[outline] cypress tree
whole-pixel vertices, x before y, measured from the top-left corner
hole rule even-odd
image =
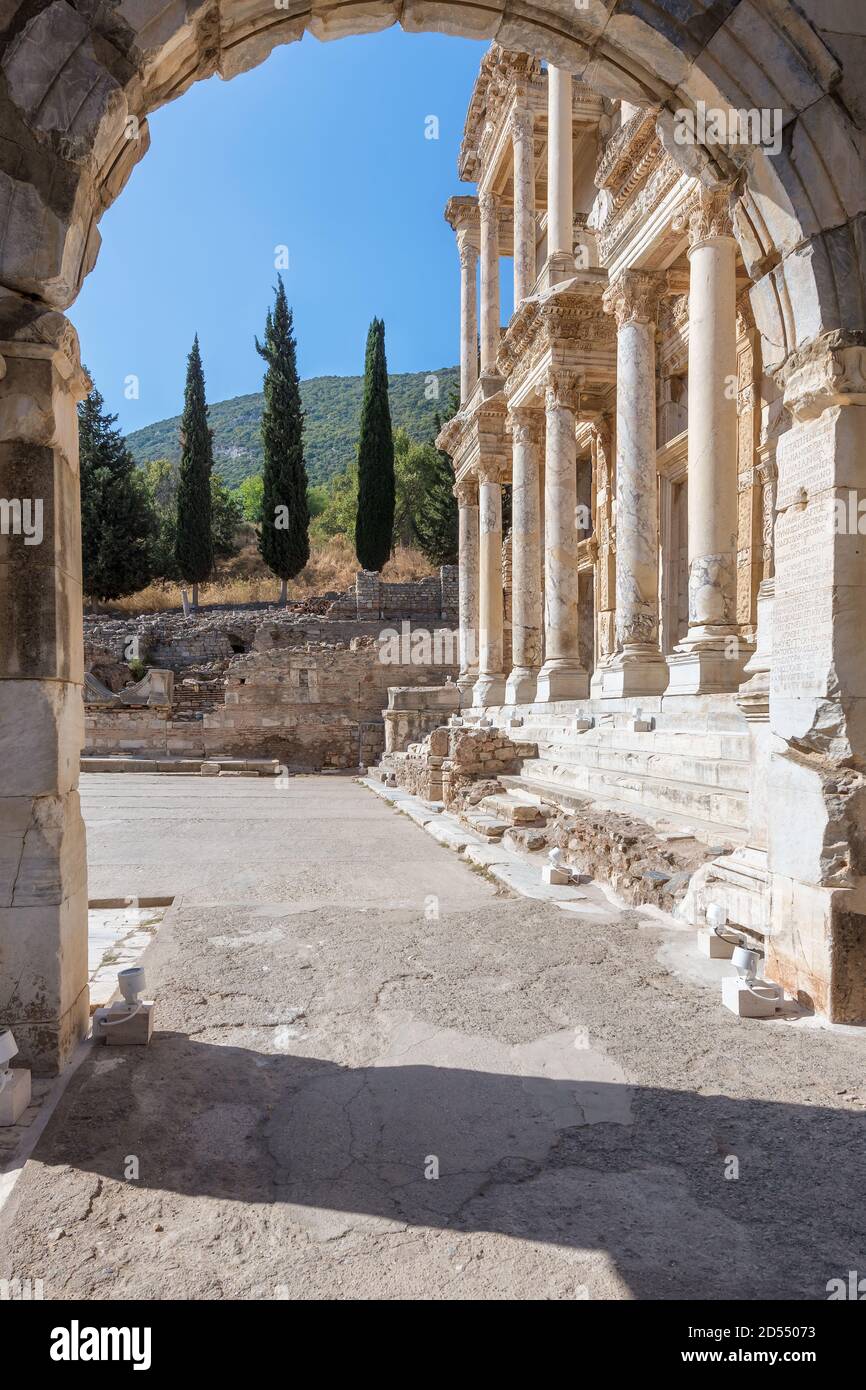
[[[384,336],[384,321],[373,319],[367,337],[363,396],[358,451],[358,503],[355,533],[355,545],[358,561],[364,570],[381,571],[391,553],[395,502],[394,450],[388,393],[388,380]]]
[[[268,311],[263,345],[256,338],[256,348],[267,364],[264,382],[264,402],[262,418],[263,475],[262,521],[258,547],[266,564],[281,579],[280,606],[285,606],[287,581],[297,576],[304,568],[309,558],[309,514],[303,444],[303,421],[292,313],[288,306],[282,279],[279,275],[274,310]]]
[[[208,424],[204,376],[197,334],[188,361],[181,429],[181,457],[177,496],[177,528],[175,542],[175,556],[181,579],[192,584],[192,601],[195,608],[198,604],[198,585],[210,576],[214,562],[211,508],[212,436]]]
[[[115,422],[117,417],[106,412],[101,394],[94,386],[78,407],[82,538],[83,588],[88,595],[103,601],[119,598],[138,591],[152,580],[157,522],[144,482]]]

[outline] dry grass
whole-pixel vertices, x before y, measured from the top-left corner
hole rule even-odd
[[[220,565],[213,582],[201,585],[199,591],[199,606],[216,605],[240,606],[251,603],[275,603],[279,596],[279,582],[262,564],[251,530],[239,555]],[[290,598],[303,599],[331,591],[342,592],[353,586],[358,567],[354,551],[346,536],[335,536],[323,542],[314,542],[308,564],[297,580],[290,582],[288,592]],[[176,584],[152,584],[135,594],[103,606],[97,605],[99,611],[135,615],[180,609],[180,590]],[[407,582],[433,574],[435,570],[420,552],[406,547],[398,547],[381,574],[384,581],[391,582]]]

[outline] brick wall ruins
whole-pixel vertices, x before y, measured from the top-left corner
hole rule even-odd
[[[456,609],[456,569],[444,566],[437,577],[405,585],[382,585],[378,575],[359,574],[350,604],[344,594],[289,607],[213,610],[187,617],[175,612],[131,618],[85,616],[85,665],[113,691],[119,691],[130,679],[129,660],[175,671],[172,706],[160,709],[88,704],[85,713],[86,753],[95,756],[130,756],[172,758],[269,757],[295,769],[350,768],[376,761],[385,749],[384,713],[390,687],[441,687],[457,676]]]

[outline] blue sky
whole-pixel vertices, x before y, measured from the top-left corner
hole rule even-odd
[[[254,350],[253,334],[261,334],[275,279],[274,247],[288,246],[290,266],[283,276],[294,311],[301,377],[361,372],[367,327],[374,314],[384,318],[390,371],[421,371],[457,362],[459,335],[459,272],[454,235],[442,216],[448,195],[475,191],[457,179],[456,158],[471,89],[486,44],[395,29],[321,45],[313,37],[279,48],[258,68],[227,83],[217,78],[199,84],[151,118],[151,148],[100,225],[103,243],[96,267],[69,313],[81,336],[83,359],[125,432],[180,412],[186,359],[194,333],[199,331],[210,401],[260,390],[263,365]],[[439,119],[439,140],[425,139],[425,119],[432,114]],[[139,377],[139,399],[125,399],[125,379]],[[510,262],[503,266],[503,312],[508,312]]]

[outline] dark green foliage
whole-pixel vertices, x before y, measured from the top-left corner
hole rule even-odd
[[[153,552],[157,531],[157,522],[142,476],[115,425],[116,417],[107,413],[100,393],[94,387],[78,407],[84,592],[92,597],[103,601],[123,597],[145,587],[153,576]]]
[[[303,414],[297,369],[292,314],[288,306],[282,280],[279,276],[274,309],[267,314],[264,343],[256,342],[257,351],[267,364],[264,383],[264,406],[262,415],[263,487],[259,549],[269,569],[283,581],[295,578],[304,568],[309,558],[309,515],[303,445]]]
[[[355,530],[355,548],[359,563],[364,570],[381,571],[391,554],[395,503],[394,448],[388,392],[384,321],[373,319],[367,337],[364,389],[358,445],[358,506]]]
[[[181,580],[196,584],[206,580],[213,570],[214,552],[212,533],[211,475],[213,462],[211,433],[209,429],[204,377],[197,334],[188,360],[183,412],[180,432],[181,456],[177,495],[177,528],[175,540],[175,557]]]
[[[316,485],[348,470],[355,462],[363,387],[362,377],[321,377],[302,382],[300,388],[304,416],[304,459],[310,481]],[[260,392],[209,405],[208,419],[213,433],[214,462],[229,488],[235,487],[245,478],[263,471],[261,424],[263,397]],[[404,428],[413,442],[425,442],[432,435],[434,402],[427,398],[429,373],[410,373],[390,376],[389,397],[394,429]],[[130,434],[126,441],[138,464],[162,457],[179,462],[179,417],[172,417]],[[437,370],[440,391],[445,393],[459,376],[457,367]]]
[[[433,475],[421,509],[414,519],[415,538],[422,553],[435,565],[452,564],[457,562],[459,544],[458,537],[458,512],[457,501],[454,495],[454,472],[450,455],[440,450],[430,449],[434,456]]]

